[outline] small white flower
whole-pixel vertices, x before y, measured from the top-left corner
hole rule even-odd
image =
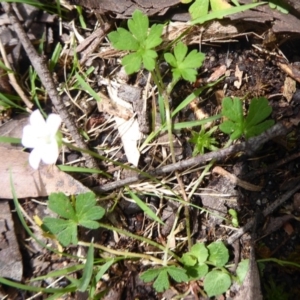
[[[59,150],[58,143],[56,138],[57,132],[61,124],[61,119],[59,115],[55,114],[50,114],[45,122],[44,119],[39,110],[35,110],[31,115],[29,120],[31,125],[26,125],[23,129],[22,143],[24,147],[33,148],[32,152],[30,154],[29,159],[29,163],[33,169],[38,169],[41,160],[46,164],[54,164],[57,159],[59,154]]]

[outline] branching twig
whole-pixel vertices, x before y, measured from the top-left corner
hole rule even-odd
[[[88,149],[88,148],[82,137],[77,130],[76,124],[73,118],[69,113],[58,93],[56,87],[54,83],[53,78],[49,71],[45,60],[41,57],[39,55],[31,43],[20,22],[16,15],[15,10],[17,10],[17,6],[14,4],[10,5],[9,3],[2,2],[2,6],[14,27],[14,29],[19,39],[23,46],[32,65],[37,73],[49,96],[57,112],[59,113],[69,132],[72,136],[77,146],[83,149]],[[98,165],[96,159],[86,154],[82,154],[86,157],[86,166],[90,168],[94,168],[98,169]]]
[[[219,161],[230,155],[240,152],[244,152],[249,156],[253,153],[262,145],[269,140],[275,137],[282,135],[286,135],[290,129],[283,125],[283,123],[277,123],[271,128],[266,131],[259,136],[252,138],[245,142],[239,144],[233,145],[227,148],[201,155],[182,161],[178,162],[174,164],[167,165],[155,170],[148,172],[149,176],[143,175],[142,174],[131,177],[94,188],[94,192],[105,192],[113,190],[133,183],[151,176],[155,177],[159,176],[176,171],[178,171],[192,167],[198,165],[202,165],[214,159],[214,160]]]

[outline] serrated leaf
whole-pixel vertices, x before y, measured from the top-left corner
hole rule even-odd
[[[146,14],[145,16],[141,11],[137,10],[135,10],[132,16],[132,19],[129,19],[128,22],[128,27],[131,33],[135,36],[138,41],[144,41],[146,38],[149,25],[149,20]]]
[[[132,74],[136,72],[140,69],[142,62],[142,57],[135,52],[125,56],[122,60],[122,64],[124,67],[127,74]]]
[[[68,197],[65,194],[61,193],[53,193],[49,195],[48,205],[49,209],[50,209],[56,213],[60,216],[67,219],[71,219],[76,220],[76,216],[74,208]]]
[[[245,131],[245,135],[246,139],[250,139],[248,138],[256,136],[262,133],[271,127],[275,124],[274,120],[267,120],[257,125],[250,128],[246,128]]]
[[[176,59],[178,67],[182,62],[183,62],[186,56],[188,49],[188,48],[184,43],[180,42],[175,46],[174,51],[174,55]]]
[[[218,267],[222,267],[227,263],[229,258],[229,254],[228,250],[224,244],[223,242],[219,241],[215,242],[214,242],[207,246],[207,247],[209,251],[209,261],[213,263],[214,265]]]
[[[227,134],[230,134],[230,139],[233,140],[237,139],[242,136],[243,132],[243,127],[241,127],[241,124],[234,123],[231,121],[229,120],[227,120],[220,124],[219,129],[223,132]]]
[[[246,260],[243,260],[239,263],[237,268],[236,271],[236,275],[237,273],[239,283],[242,284],[245,278],[249,268],[249,259],[244,259]]]
[[[189,8],[189,12],[191,16],[192,19],[194,19],[202,17],[208,14],[209,0],[197,0],[192,4],[191,4]]]
[[[229,275],[227,274],[217,270],[213,270],[206,275],[204,281],[204,289],[209,297],[220,295],[224,293],[228,290],[231,285],[231,279]]]
[[[84,193],[86,194],[81,194],[76,197],[76,206],[75,204],[76,209],[76,213],[80,224],[82,224],[82,221],[86,220],[90,221],[91,220],[97,220],[101,219],[104,215],[105,214],[105,210],[101,207],[100,206],[96,206],[96,199],[94,194],[92,193]]]
[[[183,68],[190,69],[190,68],[192,69],[197,68],[201,66],[205,58],[205,56],[204,54],[199,52],[196,50],[192,50],[186,57],[180,66]]]
[[[190,253],[197,257],[198,263],[202,263],[206,261],[208,257],[208,251],[206,247],[203,243],[197,243],[191,247]]]
[[[165,53],[164,56],[165,59],[167,63],[171,65],[173,67],[177,67],[176,60],[173,54],[169,53]]]
[[[158,268],[154,269],[150,269],[141,274],[140,277],[144,282],[150,282],[154,280],[159,274],[160,273],[162,268]]]
[[[151,28],[148,37],[146,38],[145,45],[146,49],[150,49],[156,47],[161,44],[162,40],[161,36],[162,34],[163,29],[163,25],[159,24],[154,24]]]
[[[157,292],[162,292],[168,289],[170,285],[168,277],[167,269],[163,268],[157,277],[153,284],[153,286]]]
[[[58,240],[63,246],[67,246],[72,243],[72,244],[76,245],[78,241],[77,238],[77,225],[74,221],[70,220],[66,220],[53,218],[49,217],[45,217],[43,220],[43,224],[51,233],[55,235]]]
[[[250,127],[258,124],[270,116],[270,115],[272,111],[271,105],[270,107],[268,101],[265,97],[262,97],[258,98],[253,98],[250,103],[248,113],[246,119],[245,118],[246,123],[246,127]]]
[[[157,57],[157,53],[155,51],[151,50],[146,50],[143,55],[142,58],[144,67],[149,71],[152,71],[155,67],[155,58]]]
[[[232,99],[228,97],[225,97],[222,101],[222,114],[230,120],[239,123],[243,123],[244,118],[243,115],[243,111],[242,102],[240,99],[235,97]]]
[[[172,279],[179,283],[180,282],[187,282],[188,280],[188,276],[186,275],[186,271],[185,269],[174,266],[168,266],[170,267],[166,267],[166,269],[168,273]]]
[[[201,66],[203,61],[205,57],[204,54],[198,52],[194,50],[187,54],[188,49],[186,45],[180,42],[174,47],[174,56],[170,53],[165,53],[164,55],[165,59],[172,67],[173,80],[176,81],[180,79],[180,76],[186,80],[191,82],[196,80],[197,73],[195,69]]]
[[[118,50],[128,50],[135,51],[139,49],[139,43],[132,35],[128,30],[119,27],[117,30],[112,32],[108,34],[108,37],[114,48]]]
[[[190,279],[194,279],[194,280],[203,278],[208,272],[208,268],[209,269],[207,265],[203,263],[204,264],[195,265],[197,266],[187,267],[186,270],[187,275]]]

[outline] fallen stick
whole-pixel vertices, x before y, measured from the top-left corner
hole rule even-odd
[[[269,140],[278,136],[282,135],[286,135],[290,130],[288,126],[283,125],[283,123],[278,123],[274,125],[274,126],[258,136],[241,143],[233,145],[227,148],[197,156],[189,159],[172,164],[164,166],[155,170],[148,171],[147,173],[140,174],[128,178],[93,188],[93,191],[96,193],[106,192],[120,188],[146,178],[157,177],[171,172],[178,171],[189,168],[195,166],[203,165],[209,161],[214,160],[219,161],[230,155],[240,152],[244,152],[245,154],[250,156],[253,153],[262,145]]]

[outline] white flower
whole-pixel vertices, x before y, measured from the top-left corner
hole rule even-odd
[[[22,143],[25,147],[33,149],[29,157],[29,163],[33,169],[38,169],[41,160],[46,164],[54,164],[57,159],[59,154],[59,150],[58,143],[56,138],[57,132],[61,124],[61,119],[59,115],[55,114],[50,114],[45,122],[44,119],[39,110],[35,110],[30,117],[30,125],[26,125],[23,129]]]

